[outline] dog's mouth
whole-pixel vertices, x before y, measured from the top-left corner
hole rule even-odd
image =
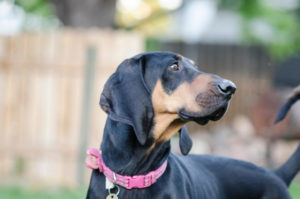
[[[207,110],[203,112],[199,113],[195,113],[187,111],[186,111],[183,109],[178,112],[179,115],[181,120],[186,121],[194,121],[201,125],[205,125],[206,124],[210,121],[216,121],[222,118],[226,112],[228,107],[228,103],[226,103],[214,109]]]

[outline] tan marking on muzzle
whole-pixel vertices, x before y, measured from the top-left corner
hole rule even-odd
[[[192,60],[188,59],[189,62],[193,65],[195,65],[195,62]]]
[[[155,86],[152,95],[152,100],[154,111],[154,122],[153,133],[155,140],[161,141],[170,139],[181,127],[185,122],[173,122],[179,118],[177,111],[183,108],[188,111],[195,112],[199,112],[204,108],[196,102],[196,96],[200,93],[209,91],[209,84],[212,80],[213,77],[203,74],[196,76],[195,80],[190,83],[186,82],[182,84],[175,90],[171,94],[167,94],[164,90],[161,82],[159,79]]]

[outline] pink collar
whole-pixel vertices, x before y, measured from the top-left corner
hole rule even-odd
[[[149,187],[156,182],[159,177],[163,174],[166,169],[167,165],[167,160],[158,168],[155,170],[150,172],[145,175],[125,176],[114,173],[111,169],[106,166],[102,159],[101,153],[98,149],[94,148],[90,148],[87,152],[88,156],[86,159],[86,167],[90,168],[91,169],[99,169],[99,171],[104,173],[103,174],[112,182],[116,182],[115,183],[124,187],[127,189],[138,188],[144,188]]]

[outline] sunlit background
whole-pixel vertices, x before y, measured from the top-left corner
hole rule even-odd
[[[288,158],[298,145],[300,134],[300,103],[295,105],[285,121],[274,127],[273,122],[277,111],[294,87],[300,84],[300,0],[126,0],[0,0],[0,199],[26,198],[84,198],[91,173],[84,165],[85,152],[88,147],[96,147],[100,146],[106,115],[99,109],[98,102],[104,83],[122,60],[144,51],[174,51],[194,60],[200,70],[217,74],[235,82],[238,88],[227,114],[219,121],[203,127],[192,123],[188,127],[194,144],[191,153],[204,154],[213,154],[245,160],[270,168],[276,168]],[[290,189],[294,199],[300,199],[300,182],[296,180]],[[172,138],[172,151],[179,154],[178,136]]]

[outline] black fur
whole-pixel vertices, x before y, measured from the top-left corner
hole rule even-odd
[[[294,103],[300,99],[300,86],[298,86],[294,91],[292,95],[287,101],[280,109],[281,110],[279,110],[274,123],[276,124],[277,123],[284,119],[286,115]]]
[[[152,106],[151,93],[158,79],[162,80],[165,92],[170,93],[182,83],[191,81],[198,75],[204,74],[185,60],[179,60],[176,54],[167,52],[152,52],[138,55],[123,62],[107,82],[100,99],[100,105],[108,114],[101,146],[103,159],[106,165],[115,172],[122,175],[136,175],[145,174],[158,168],[166,159],[169,163],[164,174],[150,188],[128,190],[120,186],[119,199],[132,199],[136,198],[151,199],[164,199],[168,198],[179,199],[291,199],[287,187],[287,182],[282,176],[290,166],[285,167],[274,172],[257,166],[247,162],[214,156],[206,155],[193,155],[181,156],[170,153],[170,141],[159,142],[149,154],[147,154],[149,147],[153,144],[154,140],[152,133],[154,111]],[[105,199],[108,193],[105,189],[105,176],[97,170],[93,170],[87,197],[89,199]],[[191,147],[192,143],[184,126],[180,132],[180,147],[183,154],[187,154]],[[168,70],[168,66],[176,62],[180,63],[183,67],[181,73],[173,73]],[[209,120],[202,113],[200,118],[185,118],[204,124]],[[227,105],[230,96],[220,97],[220,103]],[[299,162],[298,151],[291,162]],[[222,81],[220,77],[211,75],[215,82]],[[298,171],[296,167],[294,173]],[[215,106],[219,106],[217,102]]]
[[[192,141],[187,130],[185,126],[184,126],[180,129],[179,133],[180,139],[179,143],[181,152],[183,155],[187,155],[191,149],[192,147]]]
[[[300,169],[300,144],[293,154],[288,160],[285,164],[282,165],[279,169],[275,170],[275,173],[289,186],[291,182],[296,175]],[[277,115],[274,123],[278,123],[279,121],[283,120],[294,103],[296,103],[300,98],[300,86],[298,86],[294,91],[287,101],[280,109]]]

